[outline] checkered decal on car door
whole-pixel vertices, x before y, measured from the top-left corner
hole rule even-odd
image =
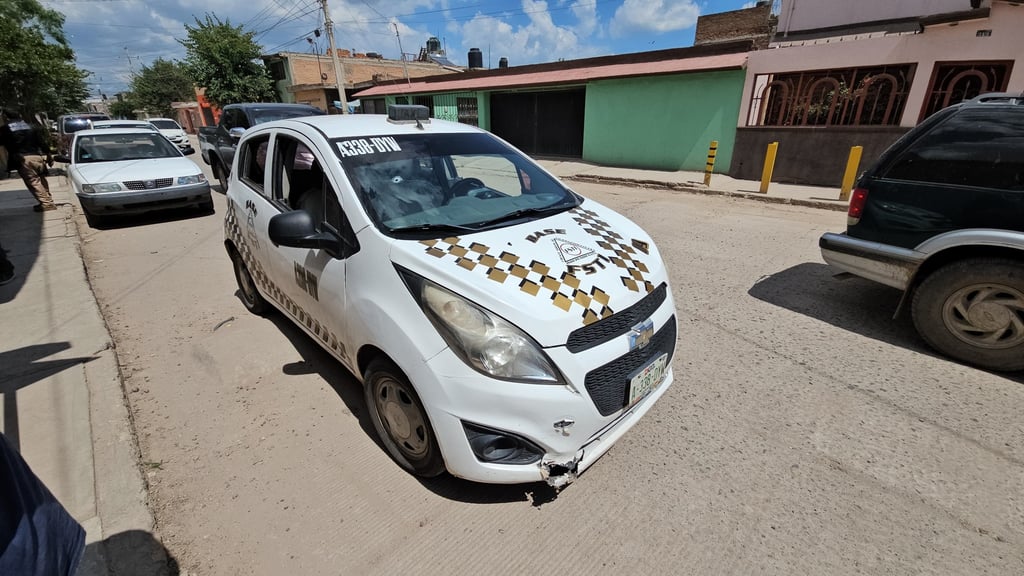
[[[330,331],[291,298],[285,294],[264,270],[262,264],[254,256],[250,247],[243,234],[237,215],[237,206],[229,199],[227,212],[225,220],[225,236],[230,239],[245,263],[253,279],[269,297],[279,304],[281,308],[312,332],[315,336],[331,350],[345,358],[346,353],[344,344]]]

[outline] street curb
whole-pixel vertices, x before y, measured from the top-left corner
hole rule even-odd
[[[579,174],[560,177],[566,180],[603,184],[617,184],[637,186],[645,188],[680,191],[697,194],[721,196],[753,200],[767,203],[798,206],[844,212],[848,211],[848,204],[841,201],[809,200],[712,189],[701,186],[690,184],[627,178],[621,177]]]
[[[162,548],[144,545],[157,539],[139,537],[153,533],[156,521],[148,504],[148,487],[141,469],[141,454],[122,378],[115,344],[94,291],[83,251],[83,241],[78,214],[80,210],[64,173],[50,174],[51,188],[55,201],[68,204],[71,208],[69,223],[74,232],[73,248],[80,261],[86,286],[93,298],[93,311],[107,338],[106,348],[95,352],[96,360],[85,365],[85,379],[89,394],[89,410],[92,435],[95,502],[101,532],[98,553],[88,567],[105,576],[111,574],[165,575],[167,568],[167,558]]]

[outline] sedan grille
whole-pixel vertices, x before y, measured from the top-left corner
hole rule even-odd
[[[649,318],[661,305],[665,301],[667,293],[667,286],[663,283],[659,287],[633,306],[611,316],[574,331],[568,336],[567,348],[570,352],[575,353],[589,349],[609,341],[629,332],[635,325]]]
[[[143,180],[127,181],[123,182],[124,186],[130,190],[145,190],[150,189],[163,188],[171,186],[173,182],[173,178],[162,178],[164,179],[148,180]]]
[[[626,354],[588,373],[585,378],[585,386],[593,402],[602,416],[607,416],[625,407],[630,385],[630,376],[663,353],[668,355],[666,366],[670,366],[676,343],[676,323],[674,315],[666,325],[653,336],[649,344],[643,348],[633,350]]]

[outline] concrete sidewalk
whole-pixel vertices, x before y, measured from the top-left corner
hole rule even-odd
[[[672,172],[602,166],[575,160],[549,159],[542,158],[537,161],[555,175],[566,180],[631,185],[641,187],[679,190],[694,193],[738,197],[765,202],[805,206],[838,211],[847,211],[849,202],[839,200],[840,189],[835,188],[771,183],[767,194],[759,194],[760,182],[735,179],[725,175],[713,174],[710,186],[703,186],[704,176],[703,172],[681,171]]]
[[[15,267],[16,279],[0,288],[0,429],[64,506],[87,530],[87,549],[78,573],[87,576],[122,574],[166,574],[167,558],[153,534],[153,518],[146,504],[145,486],[138,462],[138,451],[124,398],[116,353],[83,267],[71,191],[64,176],[49,177],[58,210],[34,213],[35,200],[19,178],[0,179],[0,241]]]

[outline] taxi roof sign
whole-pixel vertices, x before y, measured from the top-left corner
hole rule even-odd
[[[388,105],[388,121],[399,124],[429,122],[429,111],[426,106],[418,105]]]

